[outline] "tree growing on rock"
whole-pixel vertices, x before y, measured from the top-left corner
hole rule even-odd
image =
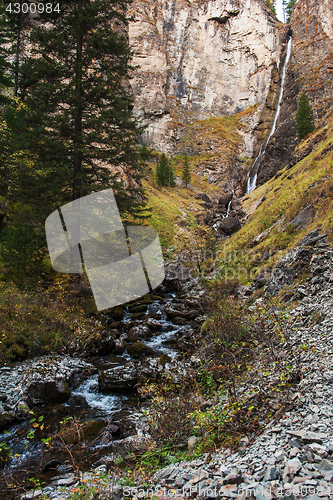
[[[283,0],[283,7],[285,19],[287,23],[290,23],[291,16],[293,9],[294,6],[297,0]]]
[[[305,137],[315,129],[313,112],[308,98],[305,93],[302,93],[299,100],[296,116],[298,136],[300,140],[304,139]]]
[[[276,15],[275,0],[264,0],[265,5]]]

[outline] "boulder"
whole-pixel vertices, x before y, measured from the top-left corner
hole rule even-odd
[[[112,317],[117,322],[122,320],[123,318],[124,309],[122,306],[118,306],[114,308],[110,311],[110,313]]]
[[[139,326],[132,327],[128,332],[128,340],[132,342],[136,342],[138,339],[147,338],[151,337],[152,334],[150,329],[146,326],[142,325],[137,325]]]
[[[147,319],[148,331],[150,327],[150,329],[154,330],[158,330],[162,328],[162,325],[158,320],[151,317]]]
[[[219,198],[219,207],[227,209],[227,207],[229,203],[232,199],[233,195],[231,194],[226,194],[228,195],[224,195]]]
[[[27,392],[29,397],[39,402],[48,403],[62,403],[67,402],[71,395],[69,386],[67,382],[62,380],[47,381],[39,380],[34,382],[27,387]]]
[[[103,421],[97,420],[90,420],[82,423],[78,425],[77,424],[73,424],[60,431],[54,438],[55,440],[59,439],[63,440],[67,444],[73,445],[86,441],[94,441],[98,436],[102,430],[106,425]]]
[[[241,229],[241,224],[238,218],[239,217],[227,217],[221,220],[222,221],[217,222],[216,227],[219,231],[224,233],[226,235],[230,235]]]
[[[115,340],[114,353],[117,354],[122,354],[126,348],[127,344],[126,340],[127,338],[127,335],[125,340],[124,336],[123,335],[121,338]]]
[[[206,193],[199,193],[196,197],[197,199],[201,199],[206,203],[211,204],[212,202],[211,200]]]
[[[138,377],[136,364],[132,362],[111,368],[102,372],[101,373],[98,378],[99,390],[102,392],[128,392],[133,390],[138,381]]]
[[[113,446],[114,451],[119,454],[124,455],[131,454],[140,455],[147,451],[149,447],[152,443],[152,440],[146,437],[137,435],[133,435],[118,441],[114,441]]]
[[[293,228],[301,229],[307,226],[314,218],[316,213],[314,208],[313,205],[308,205],[308,206],[304,208],[301,212],[299,212],[296,216],[290,223]]]
[[[128,346],[127,350],[130,355],[135,358],[139,358],[154,354],[154,350],[148,346],[140,342],[136,342]]]
[[[114,349],[115,344],[115,340],[119,334],[118,330],[111,329],[113,330],[104,330],[97,333],[91,338],[88,341],[84,346],[84,356],[89,356],[100,355],[102,356],[110,354]]]
[[[215,217],[216,219],[216,214],[215,214],[212,212],[207,212],[204,218],[204,223],[209,226],[211,226],[214,222]]]
[[[1,432],[9,427],[11,423],[12,423],[14,419],[14,415],[12,413],[8,412],[1,412],[0,415],[0,430]]]
[[[201,312],[196,309],[188,308],[183,305],[185,304],[175,304],[171,302],[164,305],[163,309],[164,311],[171,319],[176,317],[181,318],[185,318],[189,320],[196,318],[196,317],[201,315]]]

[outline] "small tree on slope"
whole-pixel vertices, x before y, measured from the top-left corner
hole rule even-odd
[[[304,139],[307,135],[315,129],[313,113],[311,106],[307,97],[304,92],[300,97],[297,111],[296,116],[298,136],[300,140]]]

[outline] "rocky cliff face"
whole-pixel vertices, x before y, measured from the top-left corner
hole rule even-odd
[[[135,110],[149,126],[145,138],[147,144],[167,153],[173,152],[184,133],[184,125],[197,119],[234,114],[258,103],[264,105],[273,75],[278,75],[281,62],[281,41],[285,36],[285,32],[261,0],[210,0],[194,2],[187,0],[154,1],[150,0],[136,0],[132,7],[135,20],[129,25],[129,40],[135,55],[134,64],[140,65],[135,72],[132,84],[135,96]]]
[[[301,159],[299,154],[294,154],[295,147],[298,143],[295,117],[300,93],[305,92],[309,98],[313,108],[317,126],[321,123],[332,108],[333,98],[332,92],[333,80],[333,4],[331,0],[298,0],[294,8],[290,26],[292,37],[293,51],[287,74],[283,101],[276,131],[269,144],[260,166],[258,181],[260,185],[273,176],[279,170],[290,164],[294,164]],[[306,150],[306,155],[311,151]]]

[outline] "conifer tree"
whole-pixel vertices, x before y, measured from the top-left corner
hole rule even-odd
[[[32,56],[25,65],[26,85],[24,93],[24,102],[30,110],[27,119],[29,133],[26,140],[36,159],[36,170],[40,171],[39,185],[44,184],[46,190],[60,204],[96,191],[110,187],[114,188],[118,203],[129,209],[128,197],[115,172],[116,167],[129,166],[133,175],[138,172],[138,158],[137,139],[142,130],[132,112],[133,102],[128,83],[130,75],[132,55],[124,32],[127,23],[126,12],[127,0],[75,0],[71,1],[59,0],[60,12],[54,10],[50,13],[41,14],[31,33],[33,48]]]
[[[283,8],[285,16],[285,19],[287,23],[290,23],[291,16],[293,9],[294,6],[297,0],[283,0]]]
[[[264,0],[265,5],[276,15],[275,0]]]
[[[166,184],[167,173],[168,167],[168,161],[164,153],[162,153],[162,154],[158,163],[157,162],[156,171],[156,176],[157,184],[159,187],[167,185]]]
[[[301,140],[307,136],[311,132],[315,129],[313,112],[308,98],[305,93],[302,93],[299,100],[298,107],[296,115],[298,138]]]
[[[182,178],[184,182],[186,187],[187,187],[188,183],[189,185],[191,181],[191,170],[190,168],[188,156],[186,155],[184,159],[184,162],[182,172]]]
[[[164,186],[174,187],[175,185],[175,175],[172,167],[165,154],[163,152],[157,165],[156,168],[156,177],[157,183],[159,187]]]

